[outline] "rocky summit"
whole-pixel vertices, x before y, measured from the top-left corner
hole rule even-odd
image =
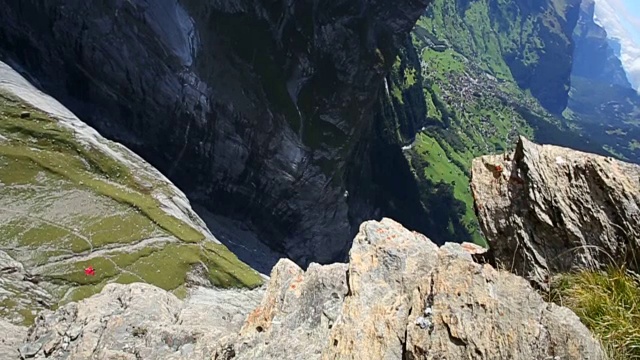
[[[605,157],[549,145],[540,146],[521,136],[514,153],[477,158],[473,163],[472,190],[481,227],[497,260],[506,268],[529,279],[542,288],[547,290],[549,280],[552,275],[578,269],[602,268],[608,265],[625,265],[630,269],[638,271],[640,245],[640,166]]]
[[[257,290],[195,290],[185,302],[158,288],[144,284],[109,284],[99,294],[77,303],[71,303],[54,312],[46,311],[39,316],[24,342],[15,352],[24,358],[87,359],[315,359],[605,359],[600,345],[570,310],[546,302],[523,278],[473,261],[472,255],[479,252],[476,246],[449,243],[439,248],[423,235],[407,230],[392,220],[364,222],[353,243],[348,264],[312,265],[305,272],[289,260],[282,260],[276,265],[266,286]]]

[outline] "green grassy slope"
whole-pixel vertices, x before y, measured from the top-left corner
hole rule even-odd
[[[125,164],[77,138],[73,130],[58,123],[55,118],[31,108],[11,96],[0,93],[0,250],[22,263],[29,272],[40,279],[38,284],[50,293],[56,301],[80,300],[97,292],[108,282],[146,282],[181,293],[188,273],[198,269],[212,285],[226,287],[256,287],[262,282],[259,274],[240,261],[223,246],[206,239],[201,231],[164,210],[163,205],[153,194],[164,191],[171,195],[164,182],[135,173]],[[21,296],[10,289],[3,289],[9,292],[0,294],[0,315],[19,311],[26,315],[40,309],[30,307],[29,299],[15,300]],[[84,267],[93,266],[96,276],[85,276]],[[22,316],[27,323],[30,316]]]

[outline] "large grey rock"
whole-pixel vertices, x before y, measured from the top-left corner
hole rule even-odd
[[[381,222],[368,222],[363,224],[351,250],[349,264],[311,265],[306,272],[289,260],[281,260],[274,268],[266,290],[234,291],[199,290],[184,302],[157,288],[144,284],[108,285],[99,295],[41,315],[29,335],[29,341],[20,347],[24,355],[42,357],[47,354],[56,359],[156,359],[213,359],[220,360],[261,359],[394,359],[587,359],[594,360],[605,359],[600,346],[572,311],[545,302],[523,278],[473,262],[472,256],[477,252],[473,247],[449,244],[439,248],[422,235],[407,230],[393,220],[385,219]]]
[[[523,276],[543,288],[547,288],[549,277],[557,273],[584,268],[597,268],[616,262],[626,263],[632,270],[639,270],[637,258],[640,248],[640,166],[634,165],[608,158],[554,146],[541,146],[521,137],[513,154],[481,157],[473,161],[472,190],[481,227],[497,260],[503,267]],[[495,170],[499,165],[503,171]]]
[[[19,359],[19,348],[23,344],[27,334],[27,328],[22,326],[15,325],[5,320],[0,319],[0,360]]]
[[[265,296],[261,303],[248,317],[239,335],[227,338],[220,344],[215,359],[310,359],[319,358],[326,344],[330,330],[340,315],[342,304],[348,291],[346,275],[347,271],[347,264],[338,264],[322,266],[313,263],[305,273],[296,265],[288,260],[281,260],[275,267]],[[235,358],[228,355],[235,354]]]
[[[241,333],[228,339],[219,347],[213,359],[516,359],[604,359],[603,354],[599,344],[571,311],[545,302],[525,280],[507,272],[494,270],[491,266],[474,263],[470,254],[460,245],[448,244],[439,249],[424,236],[409,231],[393,221],[385,219],[381,222],[366,222],[354,242],[347,271],[340,265],[325,267],[313,266],[306,274],[290,262],[282,261],[277,265],[265,299],[260,307],[250,316]],[[325,322],[320,314],[329,314]],[[320,273],[326,278],[319,282]]]
[[[415,312],[411,307],[412,298],[419,283],[430,277],[438,262],[438,247],[422,235],[410,232],[397,223],[384,219],[382,223],[366,223],[356,238],[351,251],[348,278],[350,292],[344,303],[340,319],[332,331],[330,345],[325,351],[322,358],[402,359],[406,340],[407,329],[415,326],[412,314],[419,314],[422,310]]]

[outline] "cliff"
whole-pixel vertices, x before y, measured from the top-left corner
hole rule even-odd
[[[523,90],[528,90],[551,113],[560,114],[567,104],[574,45],[571,38],[578,19],[580,0],[563,1],[551,0],[541,0],[533,1],[519,0],[507,2],[495,0],[450,1],[439,1],[427,11],[427,16],[432,26],[425,29],[441,39],[446,39],[448,44],[458,52],[487,66],[494,76],[511,76]],[[506,69],[502,67],[502,61],[506,65]]]
[[[426,7],[430,0],[382,1],[214,1],[204,2],[161,0],[150,4],[146,1],[95,2],[30,0],[18,2],[0,1],[4,16],[0,28],[1,57],[21,66],[32,80],[105,136],[125,144],[164,173],[194,200],[216,213],[238,219],[251,226],[273,248],[304,264],[344,259],[360,220],[371,217],[376,210],[369,199],[347,196],[371,173],[359,168],[347,171],[347,164],[368,163],[368,155],[357,150],[371,142],[373,107],[383,86],[382,81],[394,59],[397,47]]]
[[[574,55],[574,66],[572,72],[570,97],[568,106],[567,117],[573,123],[572,125],[602,144],[615,156],[625,161],[640,162],[640,144],[637,139],[640,135],[640,126],[637,121],[640,111],[640,95],[630,84],[620,59],[619,46],[615,39],[611,39],[604,28],[597,24],[594,18],[594,2],[585,0],[582,5],[579,21],[573,36],[576,44]]]
[[[389,216],[441,243],[452,238],[484,244],[473,210],[473,201],[467,185],[471,160],[479,155],[507,149],[519,134],[592,152],[608,153],[599,143],[558,117],[567,104],[573,49],[572,35],[579,15],[578,1],[408,1],[396,4],[385,2],[226,2],[160,1],[149,7],[145,1],[87,4],[77,1],[43,1],[3,2],[6,20],[0,26],[0,56],[21,67],[34,81],[107,137],[123,143],[159,169],[207,211],[242,222],[268,246],[304,266],[314,261],[324,263],[345,259],[352,236],[362,221]],[[233,251],[245,252],[240,244]]]
[[[429,358],[540,359],[555,357],[566,359],[605,359],[600,346],[572,311],[546,302],[522,278],[472,261],[479,248],[469,245],[448,244],[439,248],[424,236],[407,230],[394,221],[385,219],[380,222],[365,222],[354,240],[348,264],[319,265],[313,263],[306,272],[288,260],[281,260],[275,268],[264,291],[240,292],[232,290],[197,291],[185,302],[152,286],[139,284],[107,286],[100,295],[40,315],[20,351],[24,358],[97,358],[240,359],[421,359]]]
[[[574,59],[573,63],[572,76],[586,78],[605,85],[615,85],[627,88],[632,88],[628,79],[619,56],[619,50],[611,46],[614,40],[609,38],[605,29],[596,23],[594,18],[595,10],[595,2],[592,0],[587,0],[582,2],[578,23],[574,31],[573,37],[575,44]]]

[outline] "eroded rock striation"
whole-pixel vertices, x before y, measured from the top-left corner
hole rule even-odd
[[[118,357],[123,359],[156,356],[171,359],[399,359],[585,359],[603,359],[602,349],[572,311],[545,302],[523,278],[473,261],[471,254],[479,250],[469,245],[447,244],[439,248],[423,235],[407,230],[392,220],[384,219],[380,222],[367,222],[362,225],[351,250],[349,264],[311,265],[306,272],[289,260],[281,260],[275,267],[266,290],[246,291],[222,298],[231,291],[208,290],[206,306],[193,309],[193,296],[184,302],[150,285],[108,285],[99,295],[40,316],[21,352],[41,357],[48,352],[54,358]],[[258,304],[255,294],[264,295]]]
[[[555,274],[583,268],[597,268],[616,263],[625,263],[631,270],[638,270],[638,257],[640,246],[640,166],[604,157],[555,146],[545,145],[541,146],[521,137],[514,153],[476,158],[473,163],[472,188],[481,227],[497,260],[506,268],[529,279],[542,288],[547,288],[549,277]]]

